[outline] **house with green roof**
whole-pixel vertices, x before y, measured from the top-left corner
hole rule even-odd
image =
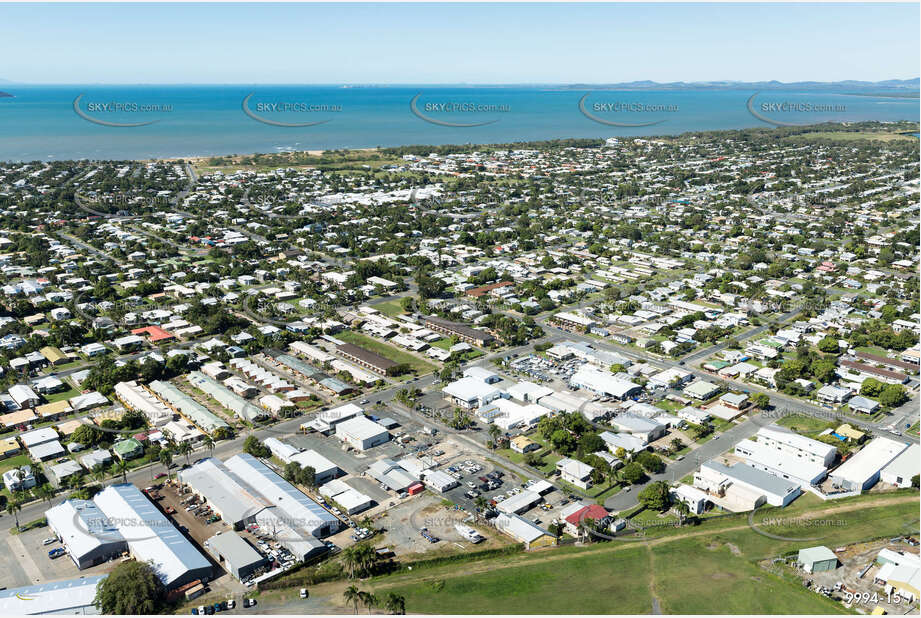
[[[139,457],[143,454],[143,447],[140,441],[134,438],[129,438],[115,443],[113,446],[113,451],[118,458],[125,461]]]

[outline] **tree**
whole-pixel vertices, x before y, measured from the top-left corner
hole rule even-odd
[[[690,509],[688,505],[684,502],[678,502],[675,507],[675,509],[679,517],[679,525],[683,525],[685,520],[690,513]]]
[[[676,452],[680,451],[685,446],[682,440],[676,437],[677,438],[672,439],[670,443],[673,451]]]
[[[88,424],[81,424],[73,433],[70,441],[79,443],[89,447],[94,446],[102,439],[103,433],[99,429]]]
[[[170,467],[172,463],[172,455],[169,449],[162,449],[159,455],[159,459],[160,463],[164,466],[165,471],[170,479]]]
[[[377,606],[379,602],[377,597],[373,593],[361,591],[359,594],[360,601],[367,607],[369,616],[371,613],[371,609]]]
[[[487,431],[493,444],[493,448],[495,448],[498,437],[500,436],[502,432],[500,428],[496,425],[494,423],[490,423],[487,428]]]
[[[878,397],[881,393],[885,385],[875,378],[866,378],[861,385],[860,394],[865,397]]]
[[[296,462],[289,462],[282,468],[282,476],[286,481],[291,482],[297,482],[298,476],[301,471],[301,467],[300,463]]]
[[[361,599],[360,596],[360,592],[355,585],[350,585],[344,592],[343,594],[346,604],[353,604],[354,608],[354,613],[358,614],[358,605]],[[347,549],[342,551],[344,559],[345,552],[352,548],[345,548]]]
[[[920,485],[921,487],[921,475],[915,474],[911,479],[911,486],[914,488],[919,488]]]
[[[18,518],[18,514],[21,510],[21,503],[18,499],[14,498],[9,500],[6,505],[6,512],[9,514],[14,516],[17,530],[19,530],[20,526]]]
[[[832,359],[816,359],[810,367],[812,375],[820,382],[824,384],[828,384],[836,379],[836,362]]]
[[[211,435],[206,434],[202,441],[203,446],[209,451],[209,457],[213,455],[213,451],[215,446],[215,442]]]
[[[404,597],[392,592],[388,594],[385,603],[385,608],[390,614],[397,615],[401,615],[405,614],[405,601]]]
[[[907,401],[908,397],[903,386],[899,384],[890,384],[884,387],[878,398],[880,405],[891,408],[895,408],[901,405]]]
[[[660,473],[665,469],[665,465],[661,458],[654,454],[647,451],[642,451],[635,456],[635,461],[641,465],[647,471],[651,473]]]
[[[599,451],[606,451],[606,445],[602,438],[597,433],[586,433],[581,436],[578,445],[579,449],[586,453],[595,453]]]
[[[254,457],[261,458],[267,458],[271,456],[271,450],[256,438],[256,436],[251,434],[245,440],[243,446],[243,450]]]
[[[115,465],[117,472],[121,473],[123,478],[123,483],[127,483],[127,479],[126,475],[129,468],[127,461],[123,459],[119,459]]]
[[[304,466],[297,475],[297,482],[305,486],[312,488],[316,487],[316,470],[311,466]]]
[[[670,504],[669,488],[668,483],[661,481],[657,481],[650,484],[638,494],[639,502],[649,509],[657,511],[664,511]]]
[[[818,342],[817,348],[824,353],[833,354],[837,354],[839,351],[839,347],[837,339],[831,336],[827,336]]]
[[[630,462],[623,467],[621,471],[621,475],[624,480],[632,484],[639,484],[645,477],[645,473],[641,465],[635,462]]]
[[[751,401],[754,407],[760,408],[761,410],[768,408],[770,405],[770,398],[766,393],[758,392],[751,395]]]
[[[163,613],[164,587],[153,566],[149,563],[132,560],[120,563],[98,584],[94,604],[104,614],[118,614],[145,615]]]
[[[190,463],[190,456],[193,452],[193,447],[191,442],[186,441],[179,444],[177,450],[179,454],[185,456],[187,465],[191,464]]]

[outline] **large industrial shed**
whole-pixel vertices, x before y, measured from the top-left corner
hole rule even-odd
[[[289,521],[298,522],[298,526],[319,539],[338,532],[342,525],[339,519],[285,480],[257,459],[247,453],[241,453],[225,461],[226,468],[261,495],[266,500],[279,509]]]
[[[268,560],[235,532],[223,532],[210,538],[204,542],[204,547],[218,562],[222,564],[229,573],[239,580],[244,579],[266,564]]]
[[[174,588],[196,580],[208,581],[212,575],[212,565],[133,484],[118,484],[106,488],[95,497],[94,501],[100,509],[127,541],[130,553],[139,561],[151,562],[167,588]]]
[[[82,570],[107,561],[128,551],[128,544],[123,536],[92,500],[68,500],[52,508],[45,513],[49,528],[61,542],[78,569]]]
[[[363,451],[386,442],[390,440],[390,434],[384,427],[364,416],[357,416],[336,425],[336,436],[354,448]]]
[[[830,474],[831,480],[845,489],[853,491],[862,491],[870,488],[879,480],[881,471],[900,454],[908,448],[908,444],[881,437],[877,437],[871,441],[859,452],[850,458]]]
[[[266,507],[263,501],[256,497],[253,491],[246,487],[241,480],[231,473],[216,458],[207,458],[186,469],[179,472],[179,479],[209,504],[214,512],[230,525],[238,529],[249,523],[255,521],[256,515]]]
[[[300,464],[302,468],[311,467],[314,469],[316,482],[318,485],[326,482],[339,476],[341,472],[340,468],[328,459],[314,450],[307,450],[299,453],[291,457],[291,461]]]

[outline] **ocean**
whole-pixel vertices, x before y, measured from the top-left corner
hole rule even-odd
[[[919,120],[919,100],[816,92],[760,92],[737,90],[588,91],[541,87],[253,86],[21,86],[0,84],[0,90],[14,96],[0,98],[0,160],[141,159],[424,144],[502,143],[567,138],[599,138],[671,135],[685,132],[770,126],[774,123],[809,124],[826,121]]]

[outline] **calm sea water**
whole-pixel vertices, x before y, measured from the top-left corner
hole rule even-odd
[[[675,134],[692,131],[772,126],[751,114],[746,104],[753,91],[580,91],[539,88],[435,87],[248,86],[0,86],[14,98],[0,98],[0,160],[129,159],[423,144],[492,143],[565,138],[598,138]],[[919,120],[918,99],[881,98],[840,94],[769,91],[758,94],[752,105],[757,112],[779,122],[807,124],[825,121]],[[650,126],[612,126],[589,118],[578,105],[585,94],[584,111],[605,122],[641,124],[658,123]],[[98,123],[150,123],[143,126],[104,126]],[[295,127],[268,123],[323,123]]]

